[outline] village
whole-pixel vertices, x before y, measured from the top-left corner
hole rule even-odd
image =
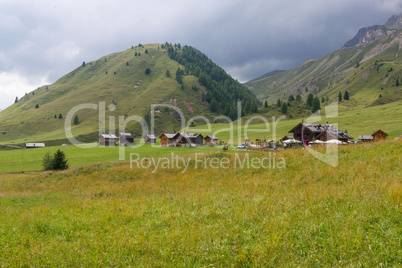
[[[241,144],[237,145],[236,149],[261,150],[267,149],[288,148],[297,148],[307,146],[330,144],[346,145],[380,141],[387,139],[388,134],[381,130],[373,131],[372,135],[360,135],[357,141],[352,141],[354,138],[349,135],[347,130],[342,131],[327,122],[323,124],[308,123],[303,121],[288,131],[294,135],[287,135],[276,141],[263,139],[257,139],[254,141],[247,139]],[[204,137],[201,133],[177,132],[179,133],[162,133],[158,136],[150,134],[143,137],[141,142],[151,144],[158,144],[162,147],[195,147],[205,145],[206,147],[227,144],[214,135],[208,135]],[[133,134],[127,133],[121,133],[117,136],[113,134],[101,134],[99,138],[99,146],[131,146],[139,143],[141,139],[135,142]]]
[[[285,149],[290,148],[299,148],[305,146],[323,145],[328,144],[347,145],[381,141],[387,139],[388,134],[379,128],[370,135],[360,135],[356,141],[348,134],[347,130],[342,131],[327,122],[324,124],[308,123],[303,121],[288,131],[294,135],[287,135],[276,141],[263,139],[257,139],[253,141],[249,139],[245,139],[244,143],[237,145],[236,149],[261,150],[274,149],[281,148]],[[216,136],[211,134],[204,137],[201,133],[177,132],[179,133],[162,133],[158,136],[151,134],[146,135],[135,141],[134,135],[130,133],[119,133],[117,137],[115,134],[101,134],[99,137],[99,146],[133,146],[140,143],[151,144],[158,144],[162,147],[190,147],[205,146],[228,145]],[[41,148],[45,147],[45,143],[41,142],[30,142],[25,144],[25,148]],[[402,138],[402,134],[401,136],[397,139]]]

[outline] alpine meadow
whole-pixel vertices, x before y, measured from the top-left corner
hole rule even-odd
[[[128,45],[125,50],[78,63],[76,68],[52,83],[43,85],[16,98],[14,103],[0,112],[0,267],[401,267],[402,260],[402,14],[393,15],[385,24],[363,28],[341,48],[318,59],[310,59],[289,70],[269,70],[263,75],[242,84],[195,46],[171,42]],[[245,53],[248,48],[240,48],[238,54]],[[234,43],[226,46],[241,47]]]

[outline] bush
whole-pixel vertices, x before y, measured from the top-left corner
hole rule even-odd
[[[51,156],[49,152],[45,154],[45,155],[42,161],[44,169],[45,170],[61,170],[68,169],[69,165],[65,155],[64,152],[59,149],[53,154],[55,155]]]

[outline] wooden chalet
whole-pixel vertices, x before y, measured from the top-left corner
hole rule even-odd
[[[151,135],[149,134],[144,137],[144,142],[147,143],[155,143],[157,138],[156,137],[155,135]]]
[[[187,133],[177,133],[174,137],[176,146],[180,147],[191,147],[197,145],[203,145],[203,138],[202,134],[196,133],[191,133],[185,132]]]
[[[27,143],[25,144],[26,148],[41,148],[45,147],[45,143]]]
[[[330,124],[326,123],[327,124],[322,124],[306,123],[302,122],[288,132],[293,134],[294,139],[301,141],[304,143],[312,141],[316,139],[321,139],[319,140],[325,141],[333,139],[337,139],[344,142],[349,142],[347,141],[354,138],[348,135],[347,131],[344,132],[339,130]]]
[[[219,138],[213,135],[209,135],[204,138],[205,140],[205,144],[208,145],[217,145]]]
[[[161,142],[161,146],[174,146],[175,142],[175,140],[174,138],[176,134],[174,133],[162,133],[159,137]]]
[[[348,135],[347,131],[343,132],[344,131],[340,131],[335,128],[332,130],[326,130],[317,135],[316,139],[324,142],[329,140],[336,139],[340,141],[348,143],[349,138],[350,139],[354,139],[352,137]]]
[[[373,134],[369,136],[363,135],[359,136],[359,140],[360,139],[362,143],[373,142],[384,140],[387,138],[388,134],[381,130],[381,129],[377,130],[379,131],[373,132]]]
[[[388,135],[388,134],[383,131],[380,128],[379,130],[373,133],[372,135],[375,142],[377,141],[386,140]]]
[[[117,136],[116,136],[113,134],[101,134],[99,138],[99,145],[102,146],[115,146],[116,144]]]
[[[120,133],[119,136],[119,145],[122,146],[129,146],[134,144],[134,138],[132,134],[128,133]]]

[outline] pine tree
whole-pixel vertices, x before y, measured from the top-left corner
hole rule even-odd
[[[348,91],[345,91],[344,95],[343,99],[344,97],[344,100],[349,100],[349,95]]]
[[[277,107],[281,107],[282,102],[281,101],[279,98],[277,102]]]
[[[180,84],[182,84],[183,83],[182,78],[182,76],[180,68],[177,68],[176,73],[176,81]]]
[[[288,99],[288,102],[295,101],[295,99],[293,95],[290,95]]]
[[[399,78],[397,78],[395,84],[396,87],[400,86],[399,85]]]
[[[257,113],[258,111],[258,106],[256,102],[254,100],[251,104],[251,105],[250,109],[251,113]]]
[[[264,107],[267,108],[268,108],[268,104],[267,99],[264,104]]]
[[[216,99],[212,99],[211,103],[210,104],[210,108],[211,112],[215,112],[214,113],[218,112],[219,106],[218,101],[217,103]]]
[[[18,97],[16,97],[15,102],[16,104],[18,101]]]
[[[324,103],[325,102],[325,98],[323,97],[322,96],[321,103]]]
[[[342,95],[340,91],[339,90],[338,99],[339,102],[342,101]]]
[[[35,109],[39,108],[39,104],[36,104]]]
[[[251,111],[251,106],[249,101],[248,100],[245,104],[244,108],[244,112],[245,114],[249,114]]]
[[[74,123],[73,121],[74,125],[78,125],[80,122],[78,116],[79,115],[75,115],[74,119]]]
[[[287,114],[288,106],[285,102],[283,102],[281,107],[281,111],[283,114]]]
[[[301,95],[298,94],[296,97],[296,101],[302,101],[302,99]]]
[[[58,117],[60,119],[62,119],[63,118],[61,112]]]
[[[69,165],[64,152],[59,149],[54,153],[52,164],[52,169],[55,170],[61,170],[68,169]]]
[[[170,77],[170,71],[168,70],[167,69],[165,73],[166,77]]]
[[[313,94],[310,93],[307,98],[306,102],[307,106],[308,104],[311,108],[312,104],[314,98]]]
[[[53,157],[49,154],[51,153],[46,153],[43,159],[42,158],[42,162],[44,169],[45,170],[61,170],[68,169],[69,166],[68,161],[64,152],[59,149],[54,153]]]
[[[313,113],[319,110],[320,110],[320,101],[318,97],[317,96],[313,99],[312,106],[312,111]]]
[[[82,66],[83,67],[87,66],[86,65],[85,61],[83,61]]]

